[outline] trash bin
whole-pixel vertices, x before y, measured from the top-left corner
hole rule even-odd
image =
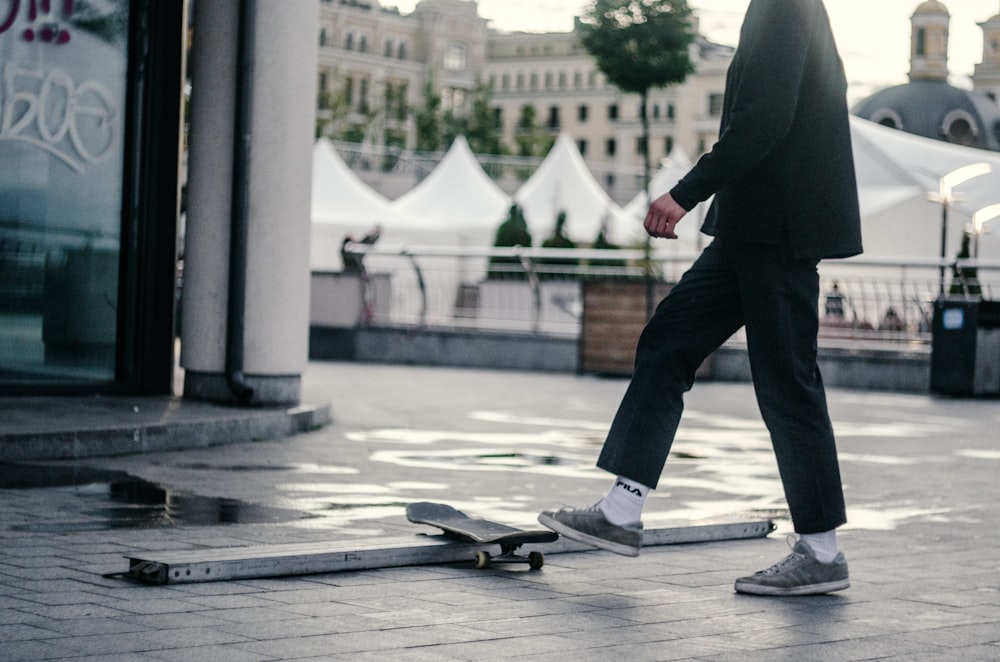
[[[935,303],[931,359],[930,390],[935,393],[951,395],[977,395],[1000,394],[1000,301],[985,301],[963,298],[940,298]]]

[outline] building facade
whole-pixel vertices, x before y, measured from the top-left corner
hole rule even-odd
[[[894,128],[925,137],[970,147],[1000,151],[1000,56],[1000,15],[980,24],[984,31],[984,49],[983,62],[975,67],[972,90],[960,88],[949,83],[948,53],[950,17],[947,7],[937,0],[927,0],[917,6],[911,18],[911,44],[909,82],[879,91],[855,105],[852,111],[857,116]]]
[[[983,55],[982,62],[976,65],[972,78],[975,90],[991,99],[996,103],[1000,105],[1000,13],[998,13],[986,21],[979,24],[983,31]]]
[[[573,33],[504,33],[489,29],[473,0],[422,0],[408,16],[381,7],[376,0],[322,0],[320,6],[318,87],[320,91],[318,115],[322,133],[382,147],[415,149],[417,133],[414,115],[424,104],[427,85],[441,98],[441,111],[461,116],[469,112],[477,82],[491,86],[491,104],[502,142],[511,154],[517,154],[518,131],[522,131],[526,107],[531,107],[538,129],[553,139],[562,131],[572,135],[590,169],[617,201],[625,202],[642,187],[642,135],[638,95],[621,93],[601,72]],[[692,159],[709,149],[717,137],[726,73],[734,49],[698,37],[690,52],[696,70],[683,84],[650,92],[650,156],[654,164],[678,148]],[[364,173],[366,181],[391,195],[386,179]]]

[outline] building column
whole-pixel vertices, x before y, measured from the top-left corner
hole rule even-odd
[[[233,205],[234,131],[236,124],[240,5],[246,2],[253,13],[252,75],[249,86],[249,129],[246,202],[247,216],[245,290],[240,378],[253,393],[243,402],[256,405],[299,403],[301,395],[301,375],[307,363],[309,311],[309,249],[312,149],[315,124],[318,0],[253,1],[200,0],[193,5],[192,81],[189,142],[188,211],[185,240],[181,364],[185,371],[184,397],[222,402],[240,401],[231,388],[234,365],[227,365],[227,330],[229,303],[230,231]]]

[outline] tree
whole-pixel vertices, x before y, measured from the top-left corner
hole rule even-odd
[[[541,243],[542,248],[566,249],[577,249],[576,243],[565,234],[565,225],[567,221],[567,213],[563,209],[557,214],[553,234]],[[543,278],[575,278],[579,275],[574,270],[580,263],[579,259],[569,258],[545,258],[540,260],[541,264],[555,268],[542,273]]]
[[[650,177],[649,147],[650,143],[647,107],[649,90],[683,82],[694,69],[687,50],[694,39],[691,10],[686,0],[592,0],[576,24],[575,30],[586,50],[594,57],[598,67],[621,91],[640,95],[640,118],[642,123],[645,188],[648,192]]]
[[[477,79],[472,96],[470,113],[465,119],[464,134],[469,142],[470,148],[475,154],[501,154],[505,152],[501,139],[498,117],[491,105],[493,89],[490,84]]]
[[[521,208],[516,202],[509,209],[507,218],[498,228],[495,236],[494,247],[513,247],[517,246],[530,247],[532,243],[532,238]],[[516,257],[491,257],[489,261],[488,277],[494,279],[523,279],[527,275],[519,268],[520,260]]]
[[[532,105],[526,104],[521,107],[516,127],[515,140],[518,156],[527,157],[541,157],[548,153],[554,142],[550,134],[537,123],[537,109]]]
[[[442,100],[440,95],[435,92],[433,81],[429,79],[424,87],[424,106],[415,113],[416,133],[416,150],[421,151],[438,151],[442,146],[442,124],[440,114],[440,109]]]

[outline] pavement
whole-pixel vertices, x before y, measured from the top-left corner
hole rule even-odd
[[[590,503],[607,491],[610,478],[592,466],[626,383],[620,379],[545,373],[313,362],[304,376],[304,402],[321,412],[329,405],[330,423],[288,437],[225,445],[225,431],[182,450],[145,449],[139,454],[0,465],[0,660],[19,660],[573,660],[1000,660],[1000,403],[995,399],[952,399],[923,395],[830,389],[829,398],[839,445],[850,522],[838,535],[851,567],[851,589],[831,596],[766,598],[734,594],[733,580],[783,558],[790,529],[774,459],[748,383],[696,384],[660,487],[646,503],[646,528],[772,518],[779,529],[766,538],[645,548],[636,560],[598,551],[549,554],[541,571],[514,566],[477,570],[468,562],[155,586],[121,579],[129,555],[282,544],[385,540],[432,532],[405,519],[404,504],[418,500],[444,501],[469,513],[529,526],[541,509]],[[92,400],[22,399],[54,436],[53,412],[95,435],[120,423],[121,406],[94,408]],[[14,440],[30,417],[2,417],[0,439]],[[166,399],[158,406],[183,409],[172,421],[183,420],[186,403]],[[18,407],[3,398],[0,414]]]

